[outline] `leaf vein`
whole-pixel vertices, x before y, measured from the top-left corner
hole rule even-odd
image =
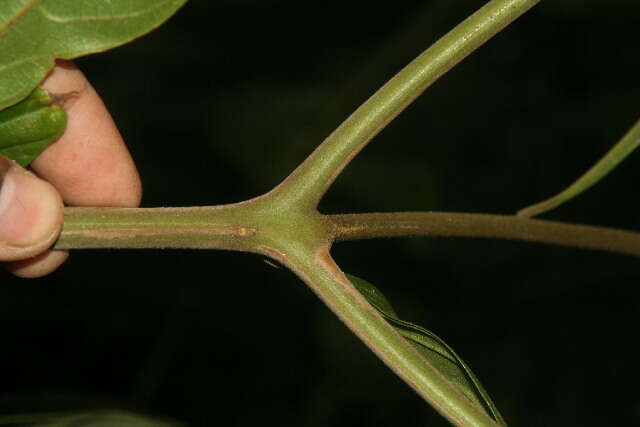
[[[47,10],[45,6],[41,6],[38,10],[44,17],[53,22],[61,24],[66,24],[80,22],[93,22],[119,20],[127,20],[133,18],[140,18],[154,13],[158,10],[164,8],[166,4],[174,2],[172,0],[164,0],[166,1],[161,1],[148,8],[134,12],[130,11],[124,14],[102,15],[89,15],[78,17],[66,17],[57,15],[51,11]]]
[[[12,27],[32,10],[33,8],[38,6],[43,0],[32,0],[20,10],[3,25],[0,29],[0,37],[2,36]]]

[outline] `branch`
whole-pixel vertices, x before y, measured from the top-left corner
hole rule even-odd
[[[537,3],[540,0],[492,0],[449,32],[404,68],[373,95],[350,116],[295,170],[272,193],[275,197],[285,199],[309,210],[313,210],[327,190],[344,168],[365,146],[376,135],[417,97],[440,77],[494,35]]]
[[[184,247],[230,249],[263,253],[282,262],[298,274],[335,313],[377,354],[412,387],[456,425],[494,426],[495,422],[479,408],[463,396],[440,374],[433,369],[373,308],[354,288],[330,257],[328,252],[332,239],[358,235],[346,220],[355,216],[322,216],[316,211],[317,204],[334,180],[354,156],[380,131],[430,85],[479,46],[540,0],[492,0],[446,35],[402,70],[357,110],[312,153],[288,178],[266,195],[239,204],[216,207],[188,208],[129,209],[66,208],[64,229],[56,248],[102,247]]]
[[[399,212],[395,213],[382,213],[327,215],[326,219],[331,226],[333,238],[337,241],[389,237],[432,236],[461,237],[500,238],[608,251],[631,255],[640,256],[640,233],[600,227],[531,219],[513,216],[465,213],[431,212]]]
[[[494,427],[498,425],[483,409],[469,399],[436,369],[375,310],[363,296],[359,293],[330,256],[328,242],[314,247],[285,247],[282,251],[274,252],[272,256],[295,272],[342,321],[383,361],[401,378],[455,426],[481,426]]]

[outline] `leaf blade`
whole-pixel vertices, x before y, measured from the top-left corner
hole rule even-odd
[[[41,152],[60,137],[66,128],[67,118],[66,112],[59,106],[54,104],[54,100],[45,89],[37,88],[28,97],[12,107],[0,111],[0,154],[13,160],[24,167],[31,163]]]
[[[49,70],[53,67],[55,58],[73,59],[87,54],[101,52],[126,43],[155,29],[175,13],[188,0],[114,0],[107,2],[100,0],[6,0],[0,3],[0,110],[16,103],[27,96],[44,78]]]

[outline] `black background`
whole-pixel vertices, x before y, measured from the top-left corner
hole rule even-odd
[[[48,277],[29,281],[1,276],[0,413],[116,407],[171,417],[191,425],[368,426],[435,426],[447,423],[356,340],[296,277],[254,255],[207,251],[74,251],[66,266]],[[235,202],[259,195],[278,183],[343,119],[399,69],[484,2],[479,0],[305,2],[232,0],[214,2],[192,1],[162,28],[129,45],[77,61],[107,103],[139,166],[145,189],[144,206],[185,206]],[[373,141],[341,176],[320,206],[324,213],[408,210],[464,211],[508,214],[560,191],[598,158],[638,119],[640,5],[636,0],[544,1],[442,78]],[[392,239],[338,244],[332,252],[344,270],[372,281],[385,292],[403,318],[427,327],[446,339],[476,372],[510,424],[517,426],[631,424],[640,423],[637,325],[639,265],[636,257],[505,241],[458,239]],[[544,218],[638,230],[638,159],[634,154],[600,185]]]

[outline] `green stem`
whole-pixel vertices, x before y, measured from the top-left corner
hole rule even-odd
[[[439,77],[540,0],[492,0],[446,35],[402,70],[357,110],[332,134],[282,183],[265,196],[235,205],[195,208],[125,209],[66,208],[65,223],[57,248],[92,247],[187,247],[241,250],[262,253],[282,262],[298,274],[345,323],[402,378],[455,425],[495,426],[495,422],[482,410],[465,397],[421,357],[412,346],[395,331],[355,289],[329,256],[335,224],[316,211],[318,202],[349,161],[383,128]]]
[[[294,208],[282,207],[264,196],[238,203],[216,206],[173,208],[93,208],[65,207],[64,224],[60,237],[55,245],[56,249],[115,248],[170,248],[219,249],[263,253],[270,248],[293,243],[325,242],[328,234],[323,217],[317,213],[300,213]]]
[[[615,229],[499,215],[440,212],[412,212],[322,215],[301,218],[296,222],[287,219],[268,221],[269,215],[245,203],[235,205],[183,208],[66,208],[64,228],[54,248],[61,249],[109,248],[179,248],[236,250],[262,253],[261,245],[273,246],[267,236],[274,235],[284,238],[288,230],[297,235],[290,238],[300,240],[307,232],[309,241],[339,241],[391,237],[465,237],[507,239],[609,251],[624,254],[640,256],[640,233]]]
[[[486,41],[537,3],[540,0],[492,0],[457,26],[410,63],[373,95],[350,116],[282,183],[272,191],[274,196],[292,200],[310,210],[315,209],[321,198],[346,165],[365,147],[368,142],[399,114],[417,97],[440,77]]]
[[[540,202],[522,209],[517,212],[517,216],[528,217],[536,216],[553,209],[585,191],[594,185],[602,179],[610,172],[623,160],[640,145],[640,119],[632,127],[600,160],[568,187],[556,195]]]
[[[365,344],[401,378],[446,418],[455,425],[464,426],[497,426],[496,422],[479,406],[460,392],[384,319],[355,288],[329,255],[328,246],[320,246],[300,251],[292,250],[283,251],[276,259],[294,271]]]
[[[354,240],[384,237],[430,236],[497,238],[526,241],[598,250],[602,250],[631,255],[640,256],[640,233],[608,228],[531,219],[513,216],[463,213],[435,212],[399,212],[395,213],[379,213],[336,215],[326,216],[331,228],[332,237],[336,240]]]
[[[65,208],[64,225],[59,239],[55,246],[58,249],[107,248],[180,248],[227,249],[251,251],[254,246],[248,241],[257,234],[255,228],[250,222],[242,203],[237,205],[183,208]]]

